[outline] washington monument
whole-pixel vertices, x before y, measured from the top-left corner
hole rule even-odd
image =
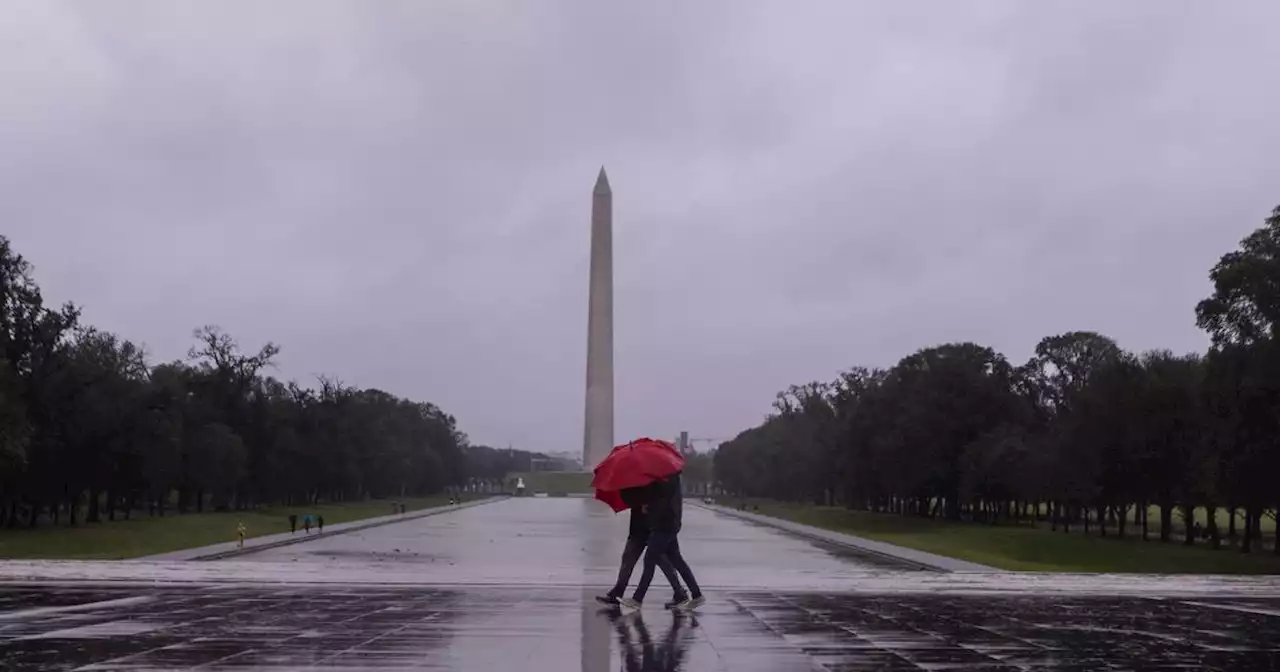
[[[613,313],[612,230],[612,194],[605,170],[601,167],[593,192],[591,222],[587,355],[583,461],[583,468],[590,472],[612,450],[614,443]]]

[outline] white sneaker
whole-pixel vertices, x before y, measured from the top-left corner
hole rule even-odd
[[[618,602],[619,606],[628,611],[637,611],[641,609],[641,603],[629,597],[621,597]]]
[[[706,603],[706,599],[702,595],[697,597],[692,597],[674,607],[674,609],[681,611],[689,612],[693,611],[702,606]]]

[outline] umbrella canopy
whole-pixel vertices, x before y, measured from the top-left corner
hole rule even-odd
[[[595,468],[592,484],[596,498],[607,504],[617,513],[629,508],[620,494],[623,489],[644,487],[656,481],[665,479],[683,470],[686,461],[671,442],[647,438],[641,438],[626,444],[618,446]]]
[[[595,498],[607,504],[615,513],[623,511],[629,508],[623,500],[619,491],[604,491],[596,489],[595,494]]]

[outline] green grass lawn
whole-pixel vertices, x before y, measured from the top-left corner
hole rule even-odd
[[[76,527],[44,525],[35,529],[0,529],[0,559],[126,559],[231,541],[235,540],[237,522],[244,521],[249,538],[289,531],[288,514],[299,514],[299,527],[303,514],[324,515],[326,526],[392,514],[392,500],[264,508],[243,512],[206,513],[179,515],[173,512],[163,517],[148,517],[135,512],[133,519],[93,524],[82,523]],[[422,498],[407,498],[400,500],[410,511],[448,503],[448,495]]]
[[[1160,512],[1158,507],[1152,506],[1148,508],[1149,526],[1153,534],[1158,534],[1160,527]],[[1214,515],[1221,534],[1225,535],[1228,529],[1229,521],[1229,514],[1225,509],[1219,508]],[[1260,524],[1264,537],[1269,537],[1274,534],[1276,527],[1276,520],[1268,515],[1263,515]],[[1172,519],[1172,530],[1175,534],[1182,535],[1185,531],[1185,522],[1182,516],[1181,508],[1175,510]],[[1193,510],[1194,521],[1198,521],[1202,525],[1207,525],[1208,515],[1206,508],[1198,507]],[[1242,533],[1243,527],[1243,511],[1238,511],[1236,517],[1237,530]],[[1128,513],[1130,521],[1130,530],[1135,528],[1132,519],[1132,510]]]
[[[1069,534],[1028,527],[981,525],[847,510],[843,508],[761,501],[754,501],[759,513],[906,547],[1010,570],[1029,571],[1220,574],[1280,574],[1280,558],[1269,551],[1245,555],[1228,549],[1214,551],[1205,546],[1188,548],[1176,543],[1142,542],[1140,538],[1114,539],[1082,534],[1078,527]],[[725,500],[727,506],[737,503]]]

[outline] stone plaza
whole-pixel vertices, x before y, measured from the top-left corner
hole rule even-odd
[[[874,551],[704,508],[688,506],[682,545],[710,600],[696,614],[673,614],[660,608],[668,593],[660,577],[643,611],[626,616],[600,607],[592,598],[611,584],[626,533],[626,516],[615,516],[599,503],[581,498],[511,498],[423,517],[275,545],[217,561],[0,562],[0,659],[7,670],[335,669],[404,670],[761,670],[1280,670],[1280,580],[1273,578],[1136,577],[943,571],[923,566],[918,556],[899,563],[881,547]]]

